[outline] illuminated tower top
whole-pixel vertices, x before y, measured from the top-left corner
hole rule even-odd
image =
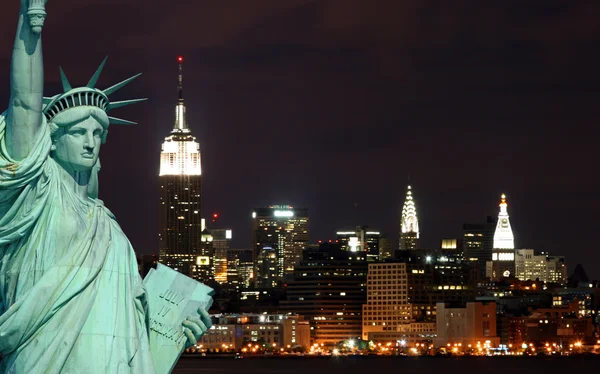
[[[507,206],[505,193],[501,195],[500,211],[497,224],[496,229],[494,236],[494,242],[493,249],[514,249],[514,238],[509,219],[509,216],[507,212]]]
[[[401,220],[401,233],[404,234],[408,233],[412,233],[416,234],[416,238],[419,239],[419,227],[416,209],[412,194],[412,190],[409,184],[407,191],[405,202],[403,206]]]
[[[183,57],[179,56],[178,59],[179,66],[178,73],[178,102],[176,108],[176,119],[172,133],[189,133],[190,131],[187,126],[186,115],[186,108],[184,103],[183,94]]]
[[[186,120],[186,109],[183,96],[183,56],[178,57],[179,70],[178,73],[178,99],[176,107],[175,120],[174,126],[170,135],[166,137],[162,147],[160,169],[160,176],[167,175],[201,175],[201,161],[199,144],[194,136],[192,136]]]

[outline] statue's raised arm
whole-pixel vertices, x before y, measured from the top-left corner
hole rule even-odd
[[[46,16],[45,7],[47,0],[20,0],[20,9],[18,25],[13,50],[10,75],[11,93],[7,114],[6,146],[11,157],[17,160],[24,159],[32,148],[43,122],[42,116],[44,71],[43,64],[41,38],[41,31]]]

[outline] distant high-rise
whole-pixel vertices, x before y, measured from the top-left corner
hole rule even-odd
[[[212,243],[214,260],[213,258],[215,281],[221,284],[224,284],[228,282],[228,253],[232,237],[232,229],[220,229],[211,229],[210,231],[213,239]]]
[[[368,261],[379,261],[381,233],[379,231],[367,230],[367,226],[357,226],[354,230],[336,231],[336,241],[341,244],[341,249],[350,252],[362,252],[366,257]]]
[[[492,255],[494,232],[496,225],[496,221],[494,217],[488,216],[485,223],[467,223],[463,224],[463,236],[462,241],[463,257],[467,260],[476,263],[479,269],[479,275],[483,278],[486,274],[486,263],[492,260]]]
[[[500,209],[496,230],[494,236],[493,249],[515,249],[514,240],[514,236],[511,227],[507,210],[506,196],[503,193],[501,197]]]
[[[515,277],[520,280],[524,281],[529,280],[565,284],[567,280],[567,269],[564,256],[551,256],[547,253],[541,252],[536,252],[532,249],[517,249],[515,252]]]
[[[280,306],[283,311],[301,314],[311,323],[311,337],[314,343],[333,345],[343,340],[360,338],[362,329],[362,306],[367,300],[366,288],[367,268],[366,257],[360,252],[353,253],[342,249],[339,243],[324,243],[315,248],[308,247],[304,252],[303,260],[296,268],[292,278],[288,283],[286,292],[287,300],[282,300]]]
[[[379,261],[383,261],[389,258],[393,258],[394,250],[391,244],[390,240],[386,235],[382,234],[380,237],[379,242]]]
[[[266,208],[255,209],[253,213],[253,227],[254,247],[253,254],[255,287],[270,288],[281,286],[286,275],[291,275],[302,258],[302,250],[308,246],[308,219],[308,210],[295,208],[287,205],[276,205]]]
[[[233,289],[239,289],[248,288],[253,280],[252,249],[227,249],[227,279],[226,288]]]
[[[399,240],[399,250],[410,250],[419,248],[419,237],[420,235],[419,226],[415,204],[413,198],[410,184],[407,188],[406,198],[402,209],[400,229]]]
[[[201,215],[201,161],[199,144],[191,133],[186,120],[186,109],[183,97],[183,58],[179,56],[178,95],[174,127],[162,146],[159,177],[160,185],[160,203],[159,252],[160,262],[190,276],[198,255],[202,254],[202,233],[203,229]]]

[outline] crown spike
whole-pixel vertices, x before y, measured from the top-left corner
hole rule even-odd
[[[134,122],[118,118],[114,117],[108,116],[109,122],[110,124],[123,125],[133,125],[138,123]]]
[[[141,75],[141,73],[138,74],[123,81],[110,87],[103,91],[103,93],[107,96],[108,96],[121,88],[126,85],[133,80]]]
[[[62,68],[62,67],[59,66],[60,75],[61,77],[61,81],[63,88],[63,90],[65,93],[71,90],[72,88]]]
[[[107,111],[118,108],[130,105],[147,100],[147,98],[139,98],[141,99],[136,99],[126,100],[122,101],[110,102],[106,110]]]
[[[90,80],[86,86],[86,87],[91,88],[95,88],[95,86],[101,74],[108,57],[105,57],[104,59]]]

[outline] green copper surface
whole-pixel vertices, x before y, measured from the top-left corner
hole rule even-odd
[[[195,343],[211,324],[206,312],[212,301],[212,289],[163,266],[142,282],[133,248],[113,215],[98,198],[99,153],[110,125],[131,122],[107,116],[106,111],[140,101],[132,100],[110,104],[108,95],[128,83],[133,77],[104,91],[95,88],[104,64],[94,74],[86,87],[72,87],[61,68],[61,77],[65,92],[52,98],[43,98],[43,68],[40,36],[46,15],[46,0],[22,0],[11,66],[11,99],[7,111],[0,115],[0,335],[1,373],[169,373],[184,348]]]

